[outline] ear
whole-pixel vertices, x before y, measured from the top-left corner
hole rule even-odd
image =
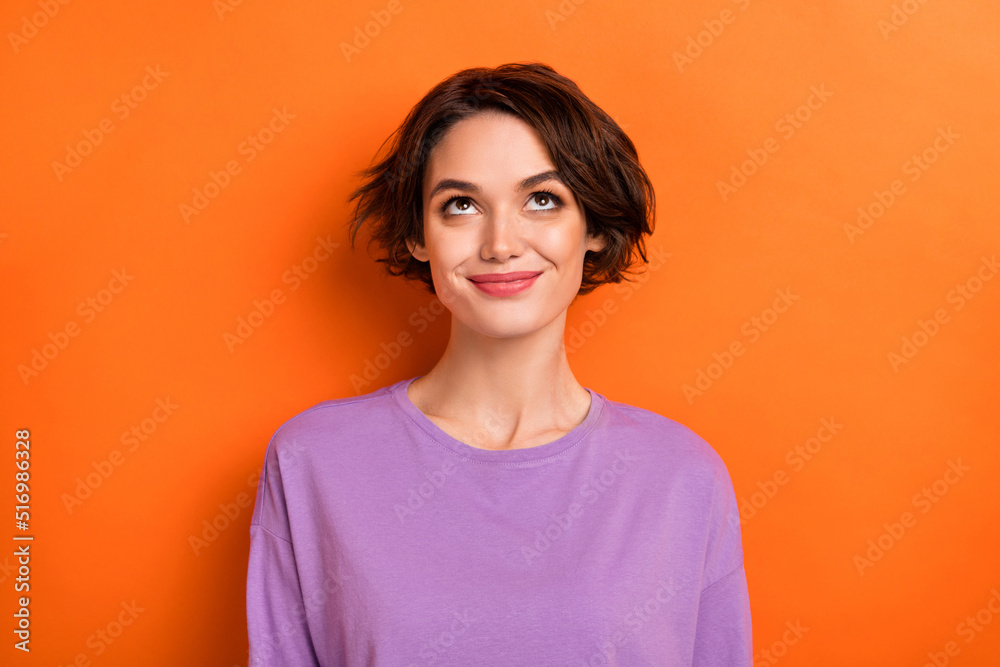
[[[406,241],[407,246],[412,256],[419,261],[425,262],[429,261],[429,256],[424,245],[417,243],[413,238],[407,238]]]
[[[586,249],[590,251],[599,252],[605,249],[608,244],[608,238],[604,233],[596,235],[587,234],[587,240]]]

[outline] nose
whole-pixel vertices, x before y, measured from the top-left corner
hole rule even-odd
[[[483,230],[483,237],[481,252],[481,257],[485,260],[494,260],[502,262],[512,256],[520,255],[523,251],[523,231],[521,222],[516,214],[511,214],[502,208],[488,215]]]

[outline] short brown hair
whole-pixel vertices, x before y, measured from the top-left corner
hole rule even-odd
[[[423,281],[431,293],[435,293],[429,265],[414,258],[405,243],[408,238],[423,244],[422,187],[428,155],[456,122],[487,110],[496,110],[517,116],[540,134],[561,177],[577,199],[585,215],[588,234],[607,237],[607,245],[600,252],[586,251],[580,296],[607,282],[620,283],[638,255],[647,264],[643,235],[652,234],[656,204],[651,182],[640,163],[633,143],[613,119],[589,99],[575,83],[541,62],[504,64],[494,68],[478,67],[461,70],[436,85],[413,107],[400,127],[382,145],[390,144],[387,156],[356,175],[364,179],[346,201],[356,201],[354,220],[350,224],[350,240],[352,248],[358,231],[368,220],[372,220],[370,244],[376,241],[388,255],[375,261],[384,263],[390,274]]]

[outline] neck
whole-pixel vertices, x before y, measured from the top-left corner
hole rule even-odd
[[[420,408],[426,413],[447,419],[480,424],[494,424],[498,431],[506,432],[542,430],[578,420],[581,405],[591,400],[570,370],[564,343],[565,310],[559,317],[529,335],[504,338],[491,337],[469,328],[452,316],[448,346],[438,363],[413,385],[419,384]]]

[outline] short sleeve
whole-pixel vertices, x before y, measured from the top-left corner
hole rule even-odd
[[[265,455],[265,464],[259,480],[255,506],[251,521],[250,532],[251,537],[246,592],[250,666],[297,667],[319,666],[306,621],[306,613],[289,526],[277,454],[273,438]]]
[[[742,539],[737,501],[730,476],[720,460],[721,469],[716,476],[704,574],[705,585],[701,592],[696,625],[693,667],[752,667],[752,630],[748,590],[743,561]]]

